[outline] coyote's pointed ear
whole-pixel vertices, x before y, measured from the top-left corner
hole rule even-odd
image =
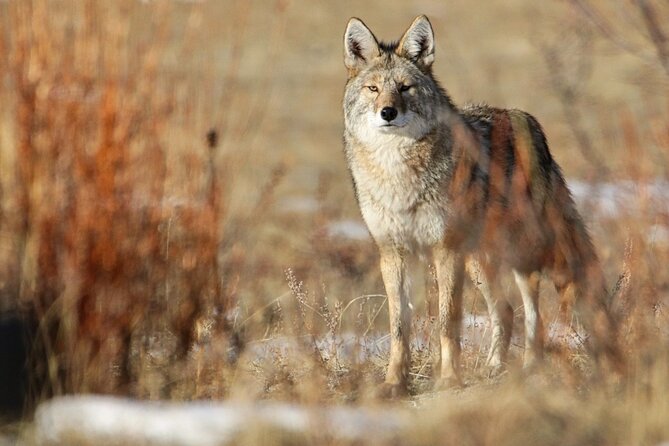
[[[345,53],[344,62],[351,75],[353,75],[367,64],[374,57],[379,54],[379,46],[377,40],[373,34],[362,21],[356,18],[351,18],[348,23],[344,37],[344,45]]]
[[[397,49],[399,55],[408,59],[415,63],[420,69],[429,69],[434,60],[434,35],[432,27],[428,19],[424,14],[416,18],[401,39]]]

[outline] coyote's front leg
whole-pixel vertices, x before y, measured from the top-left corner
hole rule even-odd
[[[395,247],[380,247],[381,270],[387,294],[390,320],[390,336],[391,348],[388,368],[385,381],[380,390],[381,396],[388,397],[396,397],[405,394],[407,390],[407,382],[410,363],[410,349],[409,345],[411,326],[408,302],[409,284],[405,254],[402,250]]]
[[[436,387],[440,388],[456,386],[461,384],[459,372],[460,362],[460,337],[462,321],[462,295],[464,266],[463,255],[439,246],[433,250],[439,293],[439,310],[440,352],[440,374]]]

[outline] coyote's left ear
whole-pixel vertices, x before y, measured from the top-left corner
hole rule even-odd
[[[412,61],[421,69],[429,69],[434,60],[434,35],[432,27],[428,19],[424,14],[416,18],[401,39],[397,49],[398,54]]]
[[[372,59],[379,54],[379,45],[374,35],[364,23],[359,19],[355,18],[351,18],[347,26],[344,37],[345,66],[348,68],[350,75],[353,75],[368,64]]]

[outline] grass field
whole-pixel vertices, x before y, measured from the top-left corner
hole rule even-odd
[[[154,400],[278,401],[297,405],[395,408],[412,423],[399,439],[369,438],[369,444],[566,444],[656,445],[669,440],[669,160],[669,4],[659,0],[534,2],[530,0],[491,0],[476,6],[466,1],[322,1],[0,0],[0,310],[21,316],[31,330],[28,403],[23,422],[9,427],[30,445],[32,408],[39,402],[61,394],[100,393]],[[509,374],[491,380],[484,367],[488,336],[485,304],[469,284],[465,291],[464,388],[438,394],[430,389],[434,350],[435,284],[429,269],[414,268],[414,348],[410,398],[400,402],[378,402],[373,395],[387,364],[387,316],[377,254],[362,224],[342,152],[343,33],[348,17],[359,16],[383,39],[397,39],[415,16],[428,14],[437,36],[435,72],[456,103],[471,101],[527,110],[539,119],[592,232],[611,289],[617,288],[616,307],[629,374],[625,377],[595,376],[580,344],[555,336],[544,368],[527,377],[518,370],[523,334],[513,341]],[[509,299],[516,310],[515,330],[522,332],[521,298],[507,277],[496,293]],[[555,290],[545,285],[540,302],[545,322],[556,320]],[[308,436],[274,438],[276,444],[349,443]],[[243,444],[266,444],[267,437],[246,435]]]

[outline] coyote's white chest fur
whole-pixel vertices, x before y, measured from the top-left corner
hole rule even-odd
[[[426,174],[411,167],[411,153],[415,140],[393,135],[379,135],[350,155],[359,159],[350,166],[357,188],[359,202],[363,217],[373,237],[379,242],[390,242],[411,250],[435,245],[443,239],[447,223],[447,203],[442,196],[438,201],[426,195]]]

